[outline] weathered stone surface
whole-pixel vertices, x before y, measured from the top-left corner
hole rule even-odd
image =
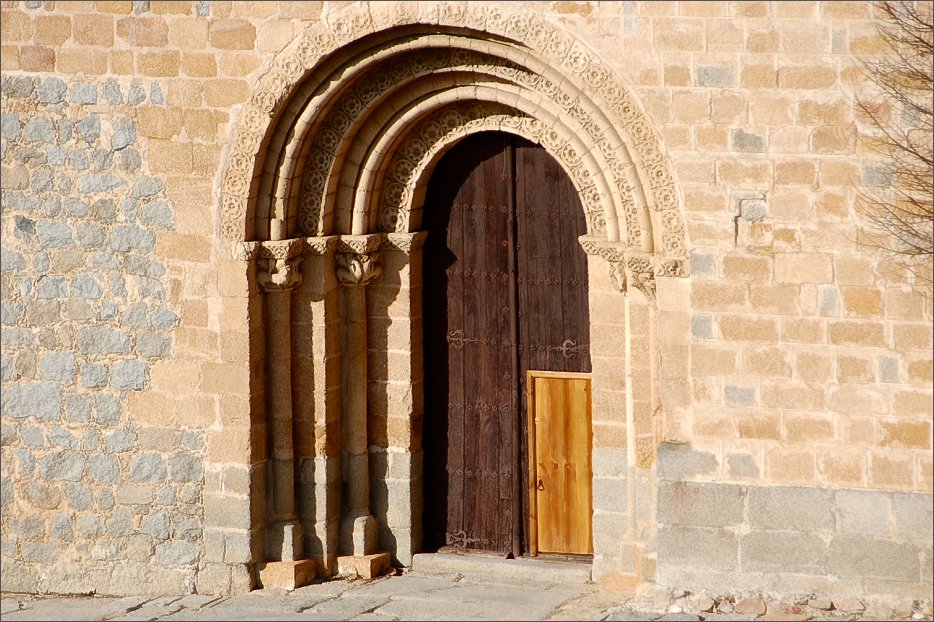
[[[716,457],[709,453],[695,450],[689,445],[685,444],[663,443],[658,448],[658,476],[663,479],[680,479],[710,473],[719,467]]]
[[[15,418],[35,417],[37,419],[47,421],[57,420],[61,417],[62,399],[61,384],[49,382],[38,382],[34,383],[18,383],[6,386],[1,397],[3,416]]]
[[[748,488],[749,523],[752,527],[770,529],[780,524],[784,529],[827,532],[834,530],[834,518],[832,512],[832,498],[829,492],[817,489],[802,487],[756,487]]]

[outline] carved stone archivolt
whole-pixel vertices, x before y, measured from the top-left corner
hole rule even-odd
[[[222,231],[232,241],[268,237],[271,223],[296,229],[283,232],[290,237],[417,231],[424,185],[436,161],[452,143],[473,132],[489,130],[510,131],[542,145],[564,166],[580,193],[591,234],[648,255],[652,275],[685,276],[687,249],[680,199],[671,165],[644,113],[616,75],[586,45],[537,14],[507,3],[371,3],[348,5],[326,15],[321,23],[309,28],[279,54],[242,109],[222,188]],[[363,260],[342,259],[351,274],[373,273]],[[644,282],[642,271],[627,267],[630,279]]]

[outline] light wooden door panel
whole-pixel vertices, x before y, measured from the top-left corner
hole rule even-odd
[[[527,383],[529,390],[528,402],[531,408],[529,420],[530,470],[530,553],[592,554],[591,424],[590,378],[588,374],[561,373],[529,371]]]

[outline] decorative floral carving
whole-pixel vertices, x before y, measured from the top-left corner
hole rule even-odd
[[[347,286],[364,286],[380,275],[382,271],[378,251],[368,253],[337,253],[336,258],[336,274],[341,284]]]
[[[257,280],[262,289],[269,292],[286,291],[298,286],[303,279],[299,269],[300,255],[286,258],[260,257],[257,261]]]

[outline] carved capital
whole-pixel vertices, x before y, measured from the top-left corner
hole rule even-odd
[[[235,241],[230,244],[230,257],[235,260],[242,261],[251,261],[256,257],[259,251],[260,242],[254,241]]]
[[[382,270],[379,260],[379,253],[375,251],[370,253],[341,252],[336,255],[336,275],[341,284],[347,286],[364,286],[380,275]]]
[[[342,253],[366,254],[378,250],[383,238],[383,234],[370,234],[366,235],[340,235],[337,247],[337,252]]]
[[[427,230],[413,233],[388,233],[383,239],[381,245],[381,249],[400,251],[408,254],[421,248],[428,234]]]
[[[339,236],[320,236],[316,237],[310,237],[305,239],[308,252],[312,255],[324,256],[332,254],[338,246],[339,242]]]
[[[657,304],[656,295],[656,290],[655,273],[649,256],[635,255],[628,255],[626,259],[627,286],[633,286],[640,290],[653,305]]]
[[[260,257],[257,261],[257,280],[261,288],[268,292],[288,291],[300,284],[303,278],[299,269],[300,256],[296,256],[284,258],[266,257]]]

